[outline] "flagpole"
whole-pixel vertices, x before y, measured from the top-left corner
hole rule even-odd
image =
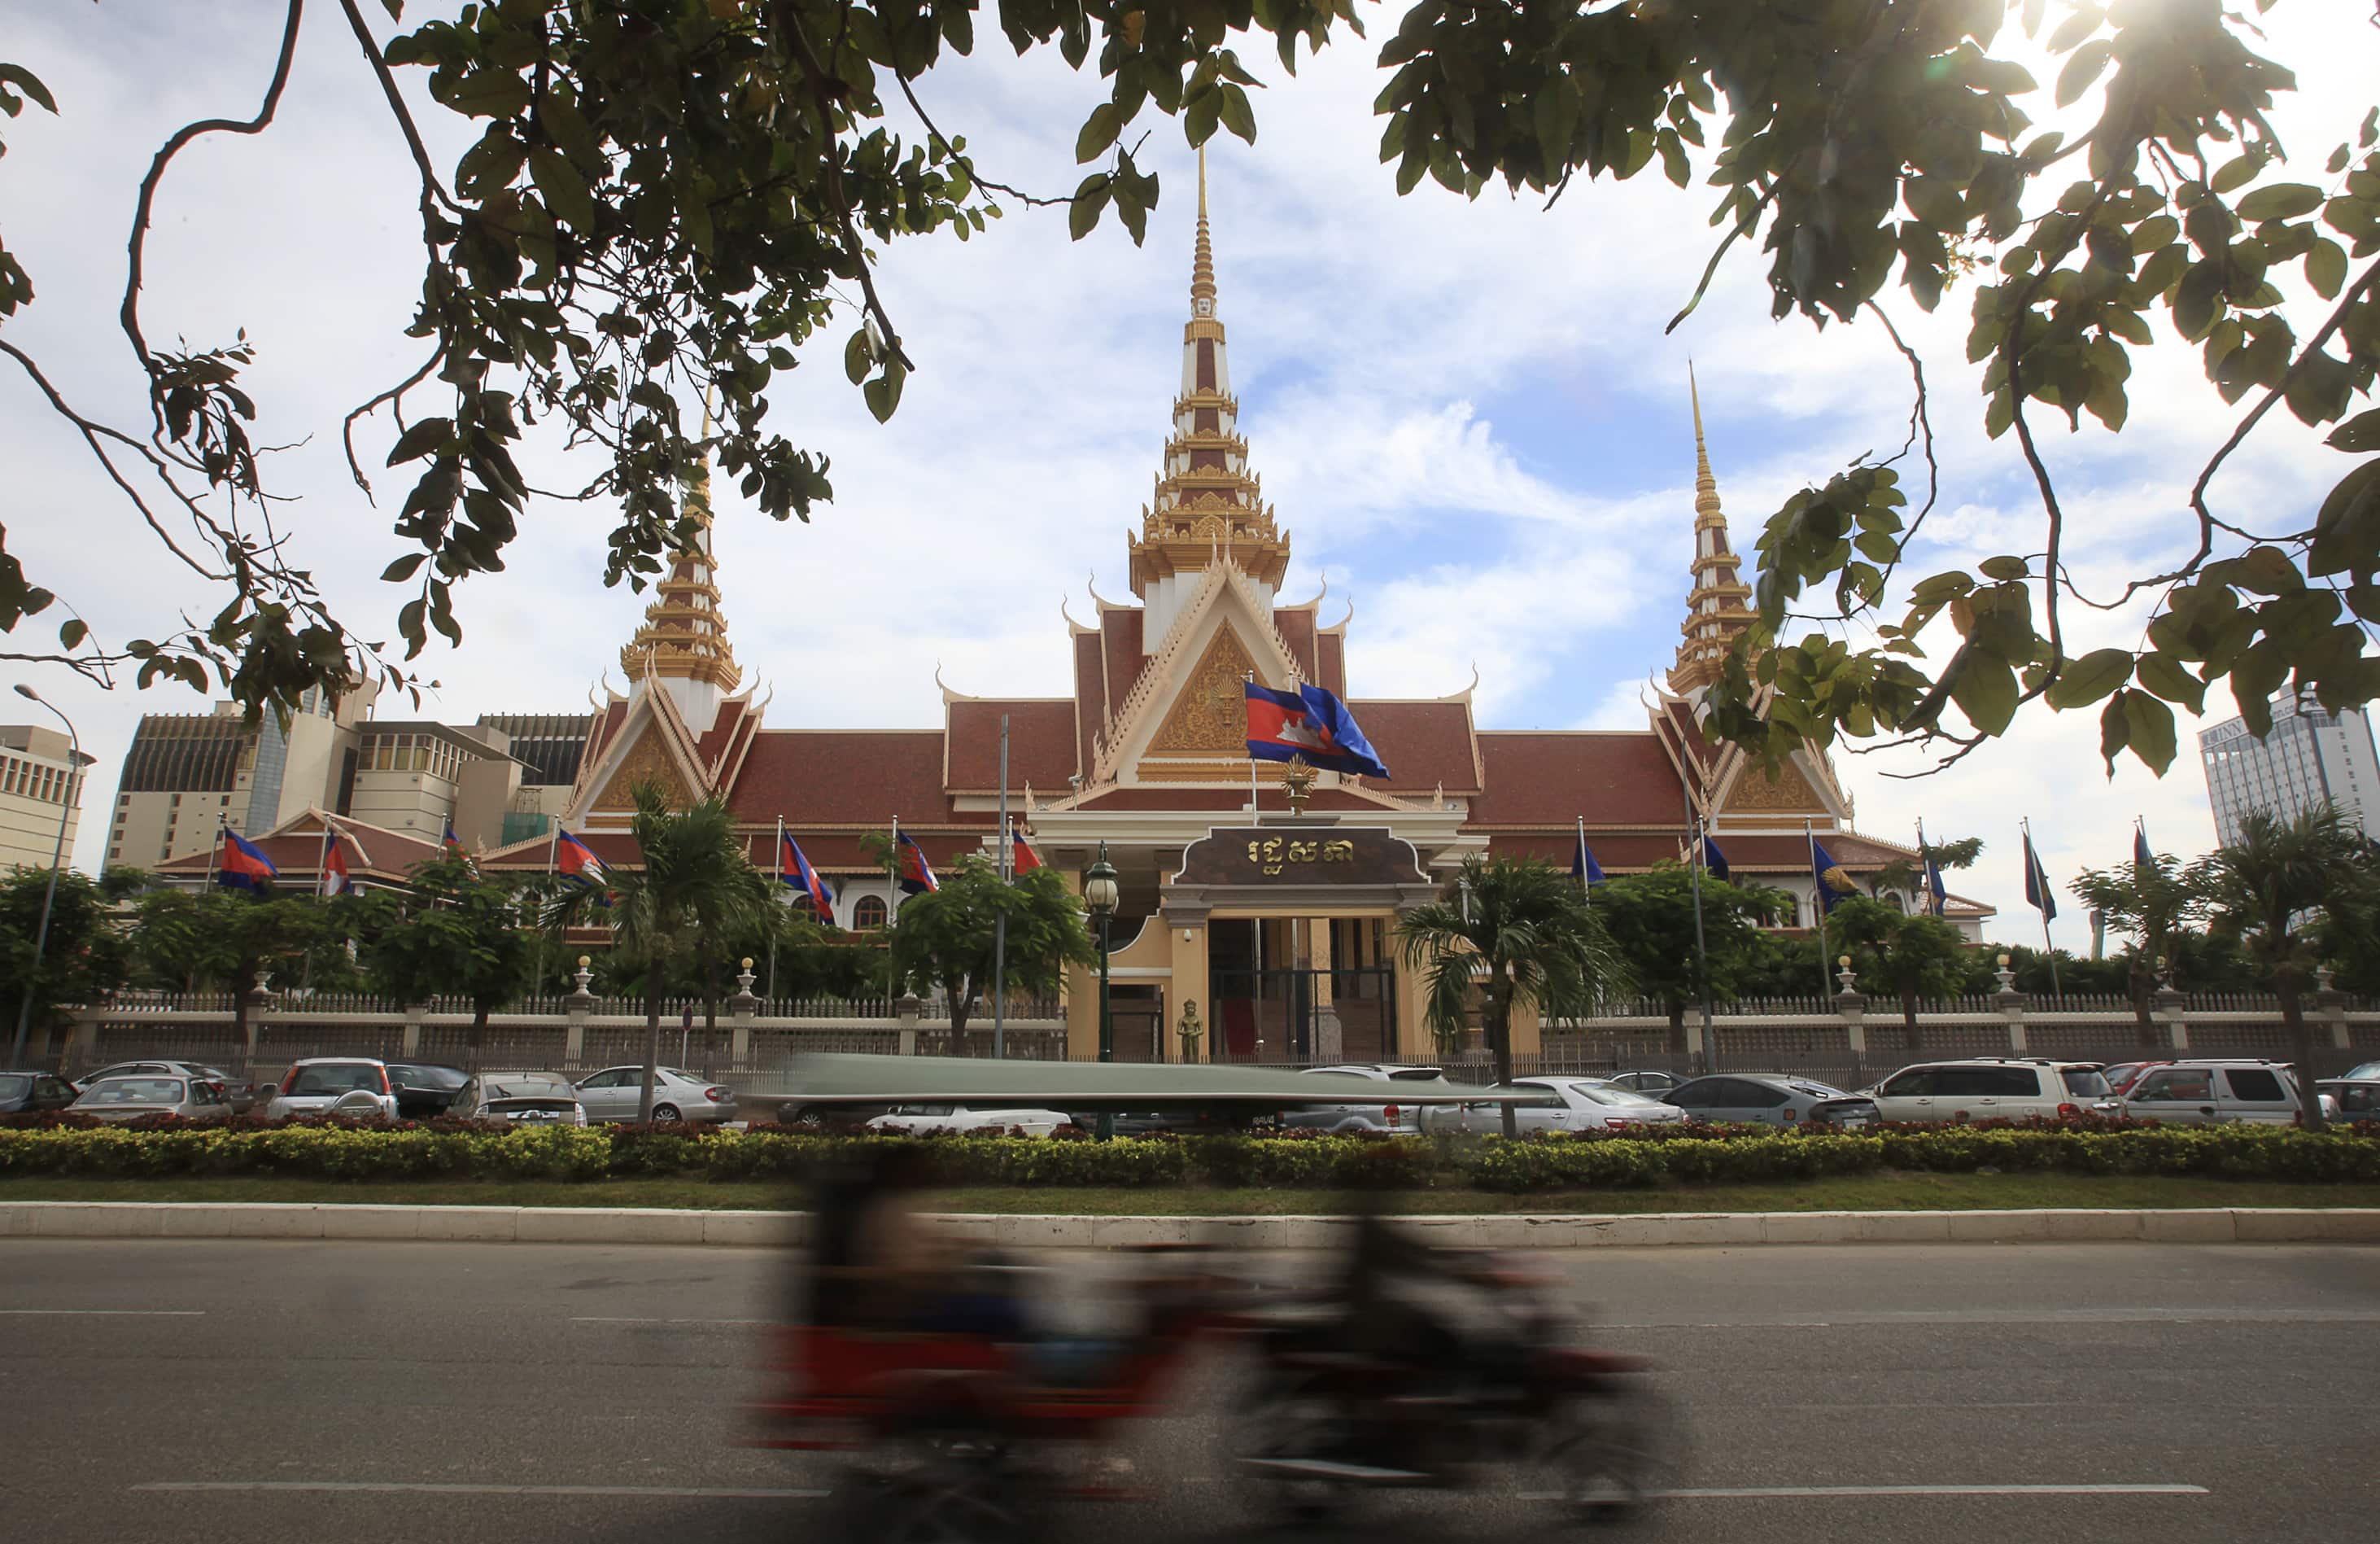
[[[2030,871],[2028,877],[2043,903],[2035,907],[2040,914],[2045,945],[2044,953],[2049,966],[2053,987],[2053,1000],[2062,1003],[2062,991],[2050,932],[2048,909],[2048,879],[2030,839],[2029,817],[2021,817],[2025,859]]]
[[[1010,714],[1001,715],[999,816],[1000,827],[998,869],[1003,887],[1011,881],[1012,838],[1009,828],[1008,794]],[[1003,893],[1003,905],[995,920],[995,951],[993,978],[994,1059],[1004,1059],[1004,964],[1006,924],[1006,896]]]
[[[1250,806],[1252,825],[1261,825],[1261,816],[1258,792],[1257,759],[1251,748],[1248,758],[1251,800]],[[1244,680],[1246,684],[1253,684],[1255,679],[1253,670],[1245,674]],[[1245,710],[1245,696],[1244,692],[1244,713]]]
[[[1701,1015],[1702,1055],[1705,1074],[1715,1070],[1712,1016],[1702,901],[1702,876],[1706,859],[1706,835],[1702,819],[1698,816],[1693,825],[1694,845],[1690,869],[1694,916],[1697,972]]]
[[[782,892],[784,881],[784,823],[781,814],[775,821],[775,866],[777,883],[771,893],[772,904],[782,904]],[[766,991],[769,1002],[773,1005],[778,930],[772,926],[770,932],[767,966]],[[819,918],[822,924],[832,926],[832,920],[831,917]]]
[[[335,837],[329,820],[326,814],[323,820],[323,843],[318,857],[317,892],[318,899],[329,899],[324,888],[328,881],[327,863]]]
[[[1828,996],[1828,987],[1831,979],[1826,899],[1827,881],[1818,871],[1813,822],[1805,817],[1805,839],[1813,874],[1814,902],[1817,916],[1819,931],[1818,961],[1821,979],[1820,1004],[1824,1005]]]
[[[1923,895],[1920,903],[1922,915],[1934,915],[1934,908],[1922,816],[1915,821],[1919,866],[1918,881]]]
[[[1585,862],[1585,848],[1583,814],[1576,818],[1577,838],[1580,860],[1578,864],[1583,894],[1591,897],[1591,881]]]

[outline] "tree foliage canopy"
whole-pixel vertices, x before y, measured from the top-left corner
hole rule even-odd
[[[1644,873],[1613,879],[1595,887],[1594,908],[1614,949],[1626,961],[1637,990],[1665,1003],[1674,1023],[1689,1003],[1700,1000],[1706,982],[1696,965],[1694,875],[1685,865],[1665,862]],[[1790,899],[1780,892],[1753,884],[1739,884],[1704,875],[1700,888],[1708,991],[1717,1002],[1736,996],[1763,963],[1763,926],[1790,915]]]
[[[2041,504],[2035,536],[1975,565],[1893,583],[1939,492],[1921,359],[1903,445],[1792,493],[1758,537],[1757,620],[1726,663],[1713,727],[1776,761],[1795,745],[1914,737],[1959,756],[2004,733],[2027,703],[2098,714],[2101,750],[2165,771],[2178,752],[2174,712],[2224,686],[2261,733],[2274,689],[2294,684],[2334,710],[2380,696],[2368,632],[2380,612],[2380,410],[2366,407],[2380,366],[2380,107],[2359,115],[2326,157],[2289,163],[2268,116],[2293,73],[2262,54],[2253,18],[2206,0],[1819,0],[1718,5],[1636,0],[1519,6],[1421,0],[1379,45],[1381,153],[1402,192],[1427,178],[1475,199],[1494,185],[1557,201],[1577,182],[1660,175],[1715,191],[1716,249],[1681,321],[1740,242],[1760,252],[1775,316],[1894,329],[1889,307],[1936,308],[1957,283],[1973,288],[1967,355],[1985,367],[1984,427],[2013,441]],[[1151,111],[1177,119],[1188,142],[1257,133],[1243,43],[1270,43],[1281,65],[1361,28],[1352,0],[1003,0],[996,13],[956,0],[511,0],[381,6],[404,30],[382,42],[360,0],[337,3],[417,171],[423,364],[348,418],[390,406],[402,426],[387,462],[409,479],[393,529],[417,549],[387,568],[408,660],[433,632],[459,640],[456,585],[500,567],[531,492],[512,451],[538,425],[607,458],[582,497],[616,508],[606,577],[638,585],[691,539],[680,484],[710,456],[771,517],[803,517],[832,493],[826,456],[770,425],[771,383],[803,363],[820,331],[879,419],[894,411],[915,359],[873,278],[876,251],[901,237],[974,234],[1007,202],[1063,203],[1077,238],[1111,211],[1137,240],[1160,192],[1131,133]],[[409,680],[287,560],[266,511],[266,433],[239,379],[256,356],[246,337],[167,350],[147,341],[139,304],[151,203],[179,150],[202,134],[265,132],[289,79],[304,5],[287,0],[284,37],[256,115],[188,125],[163,146],[134,202],[122,332],[148,382],[151,422],[125,431],[76,410],[21,348],[0,344],[222,605],[211,620],[146,638],[96,639],[72,616],[38,657],[103,677],[123,663],[265,708],[373,668]],[[2200,348],[2206,379],[2239,411],[2161,529],[2186,555],[2104,593],[2085,590],[2064,564],[2070,514],[2037,438],[2055,417],[2123,427],[2135,358],[2162,324]],[[1075,143],[1092,171],[1071,195],[1040,199],[991,179],[924,98],[977,44],[982,18],[1018,54],[1048,46],[1108,83]],[[2223,507],[2209,492],[2224,464],[2277,410],[2329,431],[2335,487],[2313,510]],[[413,69],[477,137],[454,167],[433,163],[397,77]],[[2119,607],[2144,596],[2155,617],[2136,647],[2070,647],[2071,607]],[[0,629],[14,630],[60,600],[0,552]],[[0,64],[0,112],[66,111],[25,64]],[[33,276],[0,249],[0,319],[33,302]],[[2046,80],[2010,60],[2019,27],[2054,67]],[[686,403],[716,399],[716,432],[688,432]],[[914,143],[888,125],[896,98],[926,128]]]
[[[531,988],[545,938],[539,925],[539,898],[513,879],[484,879],[466,857],[443,856],[413,867],[405,891],[376,891],[362,899],[351,918],[361,944],[359,961],[375,988],[409,1003],[448,993],[469,998],[477,1028],[484,1028],[487,1017]]]
[[[990,991],[1000,919],[1006,918],[1004,987],[1041,996],[1055,995],[1067,965],[1094,966],[1098,956],[1086,925],[1083,905],[1057,871],[1043,866],[1003,881],[995,864],[980,854],[968,854],[940,877],[940,888],[905,900],[889,939],[895,980],[916,987],[941,987],[949,1002],[953,1029],[964,1033],[976,998]]]

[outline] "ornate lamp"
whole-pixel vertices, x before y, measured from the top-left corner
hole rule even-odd
[[[1110,926],[1119,895],[1116,873],[1102,840],[1093,863],[1084,876],[1083,892],[1084,902],[1098,925],[1099,968],[1099,1060],[1103,1063],[1112,1062],[1112,1033],[1110,997]],[[1101,1112],[1097,1135],[1101,1141],[1112,1137],[1112,1112]]]

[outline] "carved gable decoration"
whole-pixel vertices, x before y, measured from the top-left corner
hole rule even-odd
[[[657,730],[650,725],[620,763],[593,808],[603,809],[632,809],[635,806],[634,790],[639,784],[650,781],[660,784],[672,808],[685,808],[695,801],[674,760],[662,743]]]
[[[1148,748],[1150,753],[1244,751],[1246,740],[1245,682],[1255,664],[1232,626],[1226,622],[1220,626],[1198,663],[1189,674]]]
[[[1798,813],[1824,813],[1828,808],[1808,784],[1796,764],[1790,760],[1782,764],[1772,780],[1757,764],[1746,764],[1730,791],[1725,808],[1731,811],[1774,811]]]

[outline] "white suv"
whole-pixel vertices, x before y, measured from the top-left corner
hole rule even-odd
[[[346,1097],[359,1093],[367,1095],[381,1117],[393,1121],[397,1118],[397,1102],[384,1062],[373,1058],[306,1058],[291,1064],[279,1088],[264,1111],[267,1119],[281,1119],[296,1115],[331,1113],[335,1105],[343,1114],[361,1112],[365,1100]]]
[[[1900,1123],[1966,1122],[1997,1119],[2071,1119],[2086,1113],[2115,1114],[2119,1109],[2096,1063],[2011,1058],[1973,1058],[1917,1064],[1901,1069],[1871,1089],[1881,1121]]]
[[[2126,1114],[2169,1124],[2213,1124],[2235,1122],[2288,1125],[2302,1115],[2295,1070],[2290,1064],[2260,1060],[2207,1058],[2181,1060],[2150,1068],[2127,1092],[2122,1103]],[[2336,1112],[2336,1100],[2321,1094],[2326,1114]]]
[[[1439,1067],[1384,1064],[1351,1064],[1305,1068],[1304,1076],[1342,1081],[1367,1080],[1376,1088],[1349,1087],[1319,1094],[1316,1104],[1281,1115],[1282,1125],[1346,1134],[1370,1132],[1413,1135],[1421,1130],[1416,1106],[1394,1102],[1396,1085],[1426,1086],[1434,1093],[1452,1092],[1452,1086]],[[1330,1094],[1340,1094],[1344,1101],[1330,1099]]]

